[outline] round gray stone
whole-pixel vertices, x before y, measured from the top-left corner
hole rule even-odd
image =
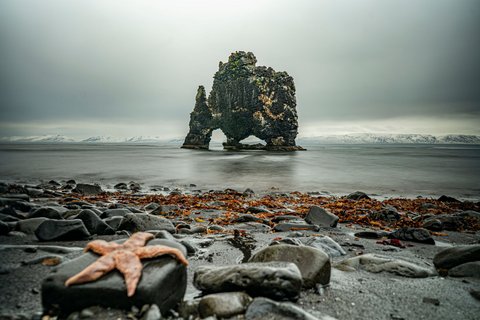
[[[323,251],[316,248],[304,246],[297,246],[285,244],[278,244],[280,245],[270,246],[265,248],[254,254],[251,258],[249,262],[258,262],[281,261],[295,263],[301,272],[303,280],[303,285],[308,288],[314,287],[318,284],[326,285],[330,282],[331,265],[329,256]]]

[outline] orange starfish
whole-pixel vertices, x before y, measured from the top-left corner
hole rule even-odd
[[[127,295],[130,297],[134,295],[136,288],[141,276],[143,267],[140,259],[157,257],[165,254],[169,254],[173,256],[187,267],[188,262],[180,250],[166,246],[160,245],[144,246],[148,241],[154,238],[153,234],[142,232],[136,232],[129,239],[122,244],[100,240],[96,240],[89,242],[84,250],[86,252],[90,250],[103,256],[96,261],[77,274],[68,279],[65,283],[66,286],[94,281],[116,268],[124,275],[127,291]]]

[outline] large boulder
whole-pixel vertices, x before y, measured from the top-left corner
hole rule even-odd
[[[128,298],[123,276],[119,271],[112,271],[93,282],[66,287],[64,283],[67,279],[76,274],[98,259],[99,255],[89,252],[77,258],[61,265],[54,270],[42,283],[42,303],[45,310],[60,309],[61,313],[66,313],[97,305],[113,308],[130,310],[133,305],[139,308],[146,304],[156,304],[160,309],[162,313],[166,313],[177,305],[182,299],[186,290],[187,273],[186,268],[171,256],[165,255],[152,259],[142,260],[143,267],[142,274],[135,293],[132,297]],[[179,249],[186,255],[185,248],[176,242],[160,239],[150,240],[147,245],[165,245]]]
[[[213,86],[207,101],[204,87],[200,86],[197,92],[195,106],[191,116],[189,125],[190,129],[182,148],[208,149],[213,129],[221,129],[227,137],[227,141],[223,146],[228,149],[241,149],[250,147],[239,142],[252,134],[266,142],[266,146],[254,146],[254,148],[265,148],[269,150],[290,151],[303,149],[294,145],[298,129],[294,80],[285,72],[277,72],[271,68],[256,66],[257,60],[253,53],[249,52],[238,51],[231,54],[227,63],[219,63],[219,70],[215,73]]]

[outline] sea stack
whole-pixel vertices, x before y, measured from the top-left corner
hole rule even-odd
[[[207,100],[204,87],[200,85],[197,91],[195,106],[190,118],[189,129],[182,148],[199,149],[208,149],[213,130],[220,129],[228,139],[223,145],[225,149],[239,150],[244,149],[262,149],[276,151],[291,151],[304,150],[301,146],[296,146],[295,141],[298,130],[298,118],[296,108],[295,87],[293,78],[285,72],[277,72],[270,67],[256,66],[257,59],[252,52],[237,51],[231,54],[227,63],[219,62],[219,70],[215,73],[212,89]],[[267,145],[248,145],[239,142],[252,135],[265,141]]]

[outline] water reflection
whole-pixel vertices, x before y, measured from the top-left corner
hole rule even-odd
[[[226,186],[235,186],[245,188],[254,186],[263,188],[280,187],[293,184],[295,180],[297,162],[295,161],[296,153],[274,153],[262,151],[244,151],[240,152],[218,151],[209,151],[201,154],[201,161],[196,161],[192,159],[191,164],[194,168],[194,171],[200,173],[203,179],[214,185],[220,182]]]

